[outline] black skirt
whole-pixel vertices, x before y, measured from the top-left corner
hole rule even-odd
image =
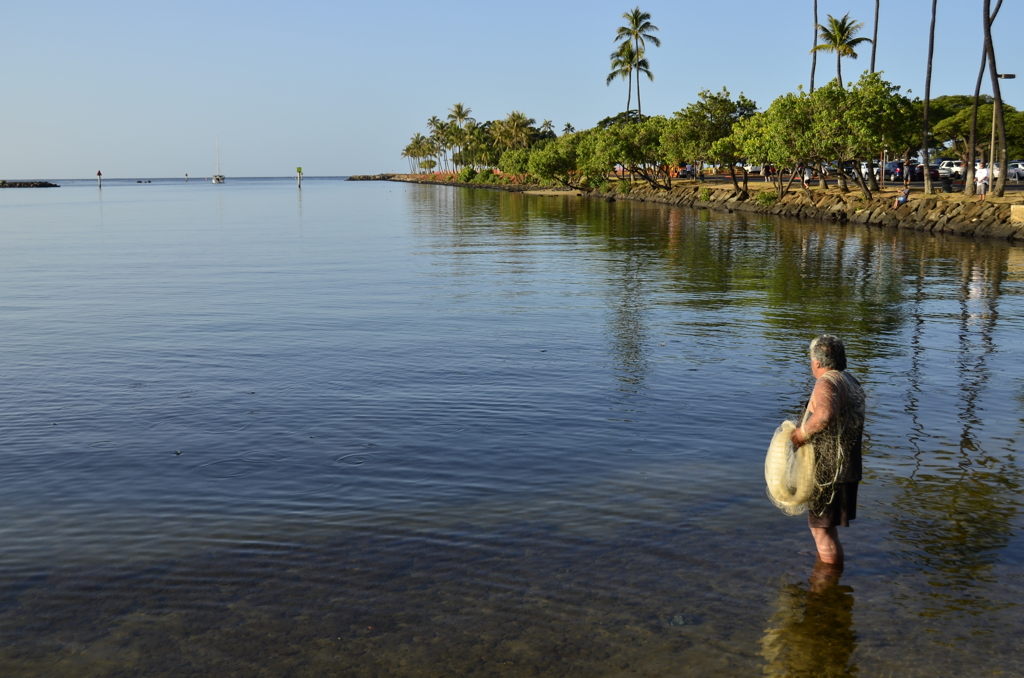
[[[840,483],[831,501],[822,512],[820,517],[808,510],[808,523],[810,527],[828,528],[835,526],[849,527],[849,521],[856,518],[857,493],[859,481]]]

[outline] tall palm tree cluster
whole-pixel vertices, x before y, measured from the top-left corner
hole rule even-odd
[[[636,73],[637,117],[642,120],[640,85],[641,76],[646,76],[650,82],[654,79],[646,53],[647,41],[660,48],[661,40],[652,34],[660,29],[651,23],[651,13],[644,12],[637,6],[632,10],[623,14],[626,24],[617,29],[615,40],[620,46],[610,54],[611,70],[606,79],[606,85],[610,85],[615,79],[629,80],[626,113],[630,115],[633,87],[633,77]]]
[[[503,119],[480,123],[470,116],[473,110],[457,102],[450,110],[445,121],[433,115],[427,122],[429,135],[415,134],[400,155],[409,161],[411,173],[438,170],[444,172],[458,171],[461,167],[496,167],[502,154],[507,150],[528,148],[540,140],[555,138],[553,122],[545,119],[540,126],[536,126],[536,120],[519,111],[512,111]]]
[[[982,103],[981,87],[986,68],[989,72],[993,94],[993,112],[992,139],[989,145],[989,162],[997,162],[1000,167],[1006,167],[1008,145],[1005,120],[1006,111],[1002,101],[999,80],[1002,76],[998,72],[995,61],[996,57],[991,35],[991,28],[1001,8],[1002,0],[997,0],[993,9],[992,0],[981,0],[982,22],[985,37],[980,68],[974,93],[969,138],[967,142],[967,176],[964,188],[966,194],[971,195],[974,191],[974,159],[978,157],[978,110]],[[843,57],[858,58],[856,48],[863,43],[872,43],[870,73],[875,71],[880,0],[875,0],[874,38],[856,37],[865,24],[851,20],[848,13],[839,20],[829,14],[826,24],[819,24],[817,18],[818,2],[813,0],[815,34],[809,91],[814,92],[814,80],[817,52],[835,53],[837,60],[837,79],[839,86],[843,86],[841,67]],[[924,164],[928,164],[933,142],[931,135],[931,80],[934,49],[937,0],[932,0],[925,81],[925,92],[922,111],[921,150]],[[1007,172],[1001,172],[994,187],[994,194],[1001,197],[1004,193]],[[925,193],[932,193],[930,173],[924,172]],[[938,150],[946,150],[942,145]]]

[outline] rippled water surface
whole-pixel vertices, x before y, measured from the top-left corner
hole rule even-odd
[[[1019,631],[1024,587],[1019,442],[1024,431],[1024,249],[981,241],[650,206],[411,185],[306,179],[301,195],[290,181],[154,182],[65,183],[61,189],[0,190],[0,511],[0,675],[674,676],[1021,675],[1024,657]],[[812,576],[814,547],[804,519],[783,516],[764,496],[763,455],[777,423],[798,413],[813,384],[806,358],[807,340],[826,330],[841,335],[870,400],[858,519],[842,535],[849,563],[839,582]]]

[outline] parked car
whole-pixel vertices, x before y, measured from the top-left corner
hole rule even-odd
[[[948,177],[958,179],[962,178],[966,173],[966,164],[960,160],[944,160],[938,163],[939,176],[943,178]]]
[[[902,162],[898,161],[890,161],[884,165],[884,174],[891,181],[895,181],[902,180]]]
[[[867,162],[862,162],[860,165],[860,169],[862,176],[867,177],[871,171]],[[881,169],[876,163],[873,167],[873,171],[876,181],[880,179],[881,173]]]
[[[911,180],[918,181],[924,181],[924,164],[918,164],[915,169],[915,173]],[[930,164],[929,167],[930,171],[929,172],[930,176],[933,181],[938,181],[940,177],[938,164]]]
[[[1008,171],[1007,180],[1017,182],[1024,177],[1024,162],[1019,161],[1016,161],[1008,163]],[[998,178],[1002,172],[1001,166],[997,164],[993,170],[992,175],[994,178]]]

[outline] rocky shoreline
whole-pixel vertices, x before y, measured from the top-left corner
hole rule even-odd
[[[876,195],[870,200],[864,199],[860,193],[841,193],[836,189],[810,191],[810,199],[801,188],[792,189],[781,199],[769,205],[757,200],[758,190],[752,186],[748,196],[730,186],[710,186],[688,182],[669,189],[658,189],[645,185],[633,186],[629,193],[572,190],[564,189],[563,194],[607,200],[625,200],[675,205],[699,209],[766,214],[794,218],[857,224],[977,237],[989,237],[1024,242],[1024,204],[1012,204],[995,200],[979,201],[956,195],[931,195],[911,194],[910,201],[896,210],[892,210],[893,194]],[[375,180],[524,192],[544,190],[545,194],[553,193],[552,188],[531,185],[483,184],[443,181],[398,174],[381,174],[369,176],[352,176],[349,180]]]
[[[61,186],[45,181],[20,181],[9,182],[7,181],[0,181],[0,188],[34,188],[57,187]]]
[[[842,194],[835,190],[825,191],[812,190],[810,199],[802,189],[793,190],[769,207],[759,203],[755,197],[747,197],[732,188],[706,188],[690,184],[665,191],[645,186],[634,187],[628,195],[615,197],[638,201],[678,205],[694,208],[769,214],[785,217],[858,224],[978,237],[990,237],[1011,240],[1024,240],[1024,206],[990,200],[982,201],[953,196],[911,194],[911,200],[896,210],[892,210],[893,195],[875,196],[869,201],[857,193]],[[594,194],[609,197],[614,194]]]

